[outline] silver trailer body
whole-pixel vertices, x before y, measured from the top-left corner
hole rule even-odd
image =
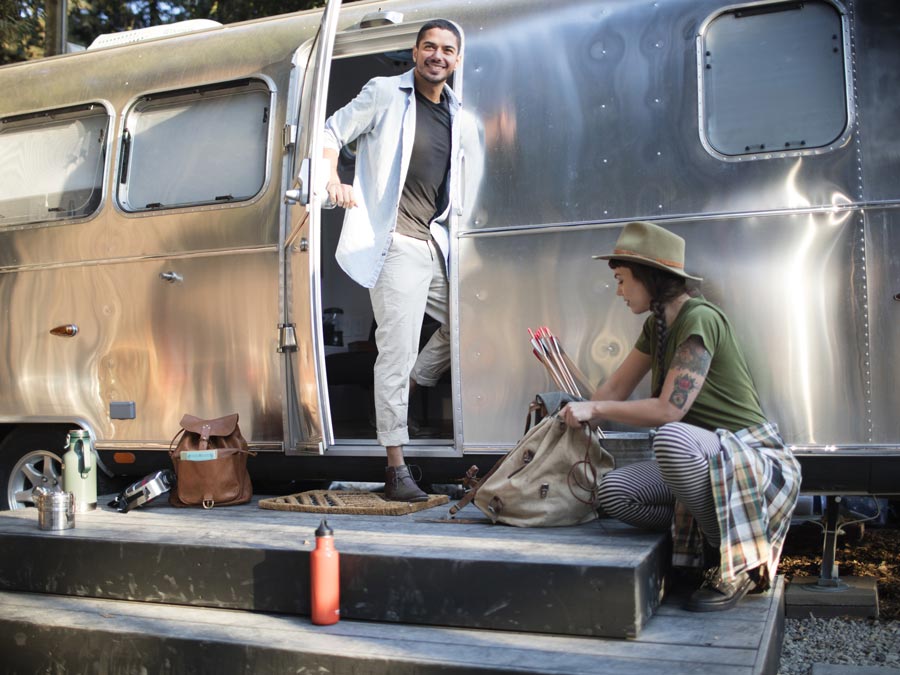
[[[539,1],[386,0],[313,11],[114,46],[0,68],[0,345],[0,416],[7,455],[24,450],[21,428],[50,422],[87,428],[99,450],[128,452],[166,449],[183,412],[208,417],[239,411],[244,434],[257,450],[276,453],[381,456],[371,434],[343,430],[338,409],[358,406],[328,383],[327,357],[347,350],[325,344],[322,309],[340,303],[345,343],[365,341],[371,319],[366,292],[342,277],[332,258],[341,216],[299,196],[320,174],[321,126],[326,114],[350,99],[371,75],[402,71],[417,29],[428,17],[450,18],[464,30],[464,58],[454,83],[479,139],[465,156],[466,189],[458,196],[451,223],[452,371],[446,394],[428,403],[447,424],[443,435],[413,443],[407,454],[450,458],[509,449],[519,439],[527,401],[550,386],[528,343],[526,328],[549,325],[590,379],[598,383],[623,360],[642,324],[616,297],[610,270],[589,255],[610,250],[623,222],[651,219],[686,238],[690,271],[705,278],[703,293],[729,313],[746,352],[767,413],[795,446],[900,446],[895,384],[900,377],[900,142],[900,16],[893,1],[730,4],[721,0],[568,0],[551,8]]]

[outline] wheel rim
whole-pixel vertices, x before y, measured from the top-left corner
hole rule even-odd
[[[20,459],[11,471],[8,485],[7,498],[10,509],[21,509],[33,505],[32,490],[39,485],[51,489],[62,490],[62,483],[61,458],[52,452],[44,450],[36,450],[27,454]]]

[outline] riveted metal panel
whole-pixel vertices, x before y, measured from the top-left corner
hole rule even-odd
[[[698,125],[698,70],[695,41],[703,22],[734,3],[687,0],[672,0],[664,2],[568,2],[554,8],[552,22],[538,16],[496,14],[479,27],[478,38],[466,48],[466,104],[478,114],[484,127],[486,155],[483,182],[473,219],[462,227],[473,230],[565,223],[770,210],[846,203],[857,188],[855,152],[852,142],[827,149],[822,154],[799,158],[787,152],[766,154],[764,161],[721,161],[703,148]]]
[[[871,426],[868,442],[897,444],[900,437],[900,416],[898,412],[898,383],[900,379],[900,292],[900,208],[872,210],[866,214],[867,272],[867,293],[869,324],[869,350],[867,357],[872,374],[870,390],[866,399],[866,410]]]
[[[865,308],[857,288],[850,281],[862,258],[858,224],[850,213],[758,216],[665,223],[687,241],[687,269],[703,277],[702,292],[729,315],[749,362],[765,410],[791,443],[864,443],[869,435],[865,404],[867,390]],[[611,251],[620,228],[616,225],[466,237],[461,240],[460,357],[463,385],[462,403],[467,447],[501,445],[521,430],[522,412],[533,394],[553,387],[532,354],[525,329],[547,324],[561,339],[565,348],[593,382],[598,384],[620,364],[637,339],[644,317],[635,317],[616,295],[612,272],[604,261],[592,261],[590,254]],[[646,381],[635,395],[648,396]]]

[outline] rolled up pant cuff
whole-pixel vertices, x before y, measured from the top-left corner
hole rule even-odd
[[[385,447],[402,446],[407,445],[409,442],[408,426],[404,426],[400,428],[385,432],[377,431],[377,438],[380,444]]]
[[[441,376],[434,377],[423,375],[423,374],[414,372],[411,377],[418,386],[425,387],[432,387],[436,386]]]

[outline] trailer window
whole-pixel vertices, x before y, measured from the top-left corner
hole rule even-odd
[[[97,103],[82,106],[0,119],[0,227],[88,216],[97,210],[101,202],[105,153],[109,119],[106,109]]]
[[[126,211],[139,211],[217,203],[231,203],[250,199],[260,192],[265,182],[271,93],[262,81],[245,80],[208,87],[143,97],[127,112],[121,157],[118,200]]]
[[[717,16],[708,23],[698,42],[700,77],[701,132],[708,150],[727,159],[787,152],[797,153],[830,146],[839,141],[849,128],[848,79],[844,50],[844,27],[841,13],[830,2],[805,1],[754,5],[730,10]]]

